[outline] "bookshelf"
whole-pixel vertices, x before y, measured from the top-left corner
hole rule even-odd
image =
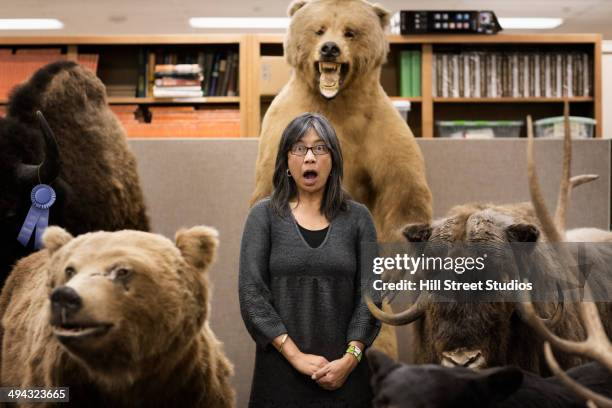
[[[564,101],[569,100],[572,115],[592,117],[597,121],[595,136],[602,137],[602,99],[601,58],[602,40],[600,34],[541,34],[537,35],[499,34],[491,36],[467,35],[427,35],[407,36],[389,35],[390,51],[387,64],[381,69],[381,84],[391,99],[412,102],[408,122],[416,137],[431,138],[437,136],[435,122],[439,120],[523,120],[528,113],[536,119],[561,115]],[[64,59],[79,60],[82,56],[98,54],[99,58],[97,74],[109,89],[118,89],[120,94],[113,93],[108,99],[110,105],[127,116],[132,106],[146,117],[152,110],[163,111],[163,107],[175,107],[185,114],[184,109],[193,108],[197,114],[218,110],[227,115],[233,111],[240,118],[234,135],[255,137],[259,135],[261,121],[274,96],[261,94],[262,56],[283,56],[283,34],[212,34],[190,35],[155,35],[59,37],[0,37],[0,65],[2,60],[2,50],[59,48]],[[515,50],[543,50],[549,52],[560,49],[579,52],[588,56],[591,61],[592,88],[588,96],[554,97],[522,97],[509,96],[487,97],[438,97],[432,89],[436,78],[433,68],[437,52],[460,52],[466,49],[482,52],[511,52]],[[236,96],[211,96],[176,98],[139,97],[123,90],[134,88],[139,79],[139,51],[143,47],[147,50],[159,50],[177,54],[202,51],[231,50],[237,54],[238,62]],[[420,96],[401,96],[398,62],[404,51],[418,51],[420,55]],[[8,101],[0,96],[0,111]],[[155,135],[165,134],[159,128]]]
[[[435,120],[523,120],[528,113],[536,119],[545,117],[562,115],[564,100],[569,100],[572,115],[592,117],[597,121],[595,136],[602,137],[601,49],[602,39],[599,34],[543,34],[535,35],[513,34],[499,34],[491,36],[467,35],[421,35],[409,36],[389,35],[390,51],[387,62],[381,71],[381,84],[392,100],[409,100],[412,105],[408,121],[409,125],[417,137],[431,138],[437,136]],[[465,49],[500,53],[520,50],[550,52],[561,49],[586,54],[592,62],[591,68],[592,88],[589,96],[521,97],[504,96],[494,97],[446,97],[434,96],[433,85],[435,79],[433,69],[436,52],[459,52]],[[421,54],[421,97],[399,97],[398,59],[401,52],[407,50],[419,50]],[[254,36],[251,60],[258,61],[263,55],[282,55],[283,34],[263,34]],[[259,124],[271,100],[270,96],[262,96],[256,93],[250,93],[248,105],[252,107],[249,134],[259,135]],[[252,70],[254,90],[259,89],[260,70],[258,66]],[[525,136],[524,126],[520,136]]]
[[[16,54],[21,50],[31,50],[60,49],[61,59],[80,61],[83,55],[97,55],[97,75],[107,87],[108,102],[127,128],[129,136],[140,137],[158,137],[167,129],[168,136],[176,136],[170,133],[179,130],[182,136],[191,137],[216,131],[202,121],[219,120],[223,122],[217,129],[225,129],[226,134],[218,136],[247,136],[246,93],[246,51],[247,36],[240,34],[209,34],[204,35],[158,35],[63,37],[0,37],[0,65],[2,61],[2,50],[11,50]],[[165,64],[197,64],[205,66],[200,59],[210,55],[210,65],[218,59],[226,59],[227,73],[225,82],[221,83],[222,75],[218,75],[219,89],[207,95],[204,85],[200,94],[172,95],[165,97],[154,97],[153,86],[147,85],[160,76],[149,68]],[[179,85],[190,85],[192,89],[199,87],[197,73],[192,80]],[[177,108],[177,121],[173,124],[170,115],[172,110],[164,108]],[[153,125],[157,121],[152,112],[158,110],[160,121],[155,126],[144,126],[149,122]],[[7,97],[0,97],[0,110],[7,102]],[[216,110],[221,111],[220,115],[211,115]],[[191,130],[183,133],[184,128]]]

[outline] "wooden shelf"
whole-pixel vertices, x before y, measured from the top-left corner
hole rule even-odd
[[[421,51],[421,97],[406,97],[392,96],[391,100],[405,100],[414,104],[414,114],[408,117],[414,132],[426,137],[433,137],[435,120],[443,120],[461,117],[469,118],[478,116],[492,120],[502,117],[518,117],[533,112],[534,117],[544,117],[558,115],[565,98],[449,98],[433,97],[432,86],[432,68],[435,53],[443,49],[460,49],[465,45],[471,49],[480,47],[484,50],[525,48],[531,50],[537,48],[555,50],[559,48],[576,49],[591,56],[593,61],[593,80],[592,97],[577,97],[569,98],[574,114],[593,117],[598,123],[595,129],[596,137],[602,137],[602,71],[601,48],[602,36],[598,34],[507,34],[503,33],[495,35],[388,35],[390,50],[389,62],[383,69],[382,76],[386,81],[381,82],[388,94],[393,95],[399,92],[399,85],[394,76],[397,72],[397,53],[402,50],[417,49]],[[133,54],[138,47],[152,47],[164,49],[221,48],[228,46],[239,51],[239,97],[163,98],[109,97],[108,102],[113,105],[200,104],[223,104],[240,110],[240,135],[245,136],[259,136],[262,112],[273,98],[260,95],[261,52],[277,56],[282,55],[282,46],[285,35],[281,33],[257,34],[196,34],[174,35],[112,35],[75,37],[71,36],[40,36],[0,37],[0,47],[63,47],[69,60],[77,60],[79,53],[96,53],[100,49],[101,57],[111,58],[110,70],[105,72],[117,73],[111,80],[103,79],[107,85],[114,83],[122,85],[133,80],[125,77],[125,72],[134,73],[138,68],[137,56]],[[8,100],[0,100],[0,105],[6,105]],[[475,104],[483,104],[478,109],[474,109]]]
[[[457,35],[436,34],[426,35],[398,35],[390,34],[386,36],[390,44],[501,44],[503,43],[510,44],[588,44],[603,40],[602,36],[599,34],[510,34],[501,33],[496,35],[480,35],[476,34],[472,35],[465,34]],[[284,34],[258,34],[259,43],[274,44],[282,44],[284,39]]]
[[[594,97],[582,97],[560,98],[531,97],[523,98],[508,97],[488,98],[455,98],[433,97],[433,103],[562,103],[566,100],[571,103],[576,102],[594,102]]]
[[[416,105],[415,114],[411,116],[413,131],[427,138],[433,138],[435,121],[455,118],[479,116],[479,112],[474,112],[474,104],[491,104],[482,108],[483,119],[495,120],[499,117],[521,117],[530,112],[539,117],[553,116],[561,114],[560,107],[566,98],[449,98],[433,97],[432,86],[432,69],[435,52],[440,45],[446,48],[459,48],[465,45],[471,48],[482,46],[486,51],[496,47],[506,50],[508,45],[515,49],[524,47],[529,50],[539,47],[551,49],[563,48],[578,49],[591,55],[593,62],[593,97],[573,97],[568,99],[573,105],[573,110],[579,115],[594,117],[598,124],[595,129],[596,138],[602,136],[601,49],[602,36],[598,34],[510,34],[503,33],[495,35],[386,35],[391,46],[389,64],[382,68],[385,78],[391,78],[398,72],[392,65],[397,63],[394,53],[407,48],[421,50],[421,65],[422,97],[412,98],[391,97],[392,100],[408,100]],[[262,104],[272,98],[260,98],[257,92],[260,72],[258,64],[252,68],[252,79],[255,95],[246,103],[251,109],[248,134],[259,135]],[[284,35],[275,33],[253,35],[254,45],[252,51],[251,61],[256,64],[265,48],[261,45],[277,47],[283,45]],[[397,84],[395,80],[387,80],[386,89],[388,93],[397,92]]]
[[[423,99],[422,97],[406,97],[390,96],[389,98],[393,101],[407,101],[413,103],[421,103]]]
[[[109,104],[153,104],[170,103],[177,104],[175,103],[195,104],[231,104],[240,102],[240,97],[210,96],[212,97],[184,98],[154,98],[132,97],[109,97],[108,100]]]

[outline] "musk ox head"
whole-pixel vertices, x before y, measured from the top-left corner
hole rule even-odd
[[[132,230],[87,233],[74,238],[64,230],[56,226],[48,228],[43,238],[50,255],[48,275],[49,299],[49,322],[53,335],[70,356],[83,364],[92,377],[114,387],[125,386],[161,364],[187,349],[206,321],[208,312],[208,283],[206,272],[214,259],[218,243],[216,230],[201,226],[177,232],[175,244],[161,235]]]
[[[384,322],[396,325],[407,324],[418,321],[421,328],[422,355],[418,357],[420,362],[472,368],[482,368],[507,364],[517,364],[524,368],[537,371],[538,358],[524,357],[523,365],[517,355],[519,348],[516,344],[532,342],[531,348],[537,354],[536,339],[520,318],[520,312],[513,302],[493,301],[498,298],[493,290],[486,293],[490,301],[480,301],[474,297],[466,301],[436,301],[423,295],[408,309],[396,315],[385,314],[371,307],[375,315]],[[530,248],[539,239],[539,226],[529,203],[506,206],[484,205],[477,204],[454,207],[447,217],[429,224],[411,224],[402,231],[409,242],[424,244],[426,255],[431,256],[457,258],[466,255],[459,249],[470,245],[488,256],[487,267],[480,278],[477,271],[473,276],[481,280],[492,279],[502,282],[515,278],[521,269],[518,256],[509,249],[513,243],[523,243]],[[554,304],[549,308],[540,311],[542,315],[555,316]],[[535,252],[528,257],[545,256]],[[429,279],[427,271],[420,279]],[[433,248],[433,254],[428,253],[428,248]],[[503,299],[501,292],[498,299]]]
[[[314,91],[320,93],[325,99],[331,99],[361,77],[370,74],[384,63],[389,48],[384,31],[389,23],[389,13],[381,7],[362,0],[297,0],[290,5],[288,14],[292,18],[285,42],[285,53],[288,63],[295,69],[299,79],[303,81]]]
[[[468,302],[464,303],[452,302],[436,302],[426,306],[423,317],[427,328],[425,335],[432,345],[431,355],[432,361],[447,366],[461,366],[475,368],[500,365],[508,361],[513,319],[520,323],[520,318],[514,314],[514,304],[510,303]],[[507,250],[509,243],[520,242],[535,242],[539,235],[538,229],[534,223],[527,223],[523,214],[528,208],[517,207],[509,208],[477,205],[473,206],[457,207],[451,211],[450,216],[431,225],[409,225],[404,230],[404,235],[409,242],[425,241],[429,244],[434,244],[436,248],[452,248],[452,244],[473,244],[485,253],[496,255],[488,257],[488,261],[496,264],[487,266],[486,272],[496,272],[495,280],[508,280],[509,276],[500,276],[499,271],[507,272],[505,266],[514,265],[514,260]],[[457,257],[465,254],[437,254]]]
[[[29,127],[11,118],[0,119],[0,241],[1,251],[0,262],[1,284],[5,279],[16,260],[34,251],[32,240],[29,245],[25,247],[17,241],[18,234],[25,220],[31,204],[30,193],[34,186],[41,183],[50,185],[56,191],[57,199],[50,212],[50,223],[56,223],[60,221],[63,208],[68,191],[68,187],[59,175],[61,165],[59,151],[53,133],[40,112],[37,115],[40,128]]]

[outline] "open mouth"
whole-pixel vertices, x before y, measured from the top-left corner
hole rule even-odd
[[[80,339],[88,337],[98,337],[107,333],[113,325],[111,324],[89,323],[65,323],[57,326],[53,326],[53,334],[61,341],[65,340]]]
[[[317,178],[318,174],[315,170],[307,170],[303,172],[302,176],[304,180],[307,185],[311,185],[315,183]]]
[[[320,61],[315,64],[319,74],[319,89],[321,94],[326,98],[330,99],[336,96],[347,72],[348,72],[348,64],[335,62]]]

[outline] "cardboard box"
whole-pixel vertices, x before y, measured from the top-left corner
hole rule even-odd
[[[260,94],[266,96],[274,96],[279,93],[281,89],[289,80],[291,72],[291,68],[282,56],[262,56],[260,63],[261,70],[260,79]]]

